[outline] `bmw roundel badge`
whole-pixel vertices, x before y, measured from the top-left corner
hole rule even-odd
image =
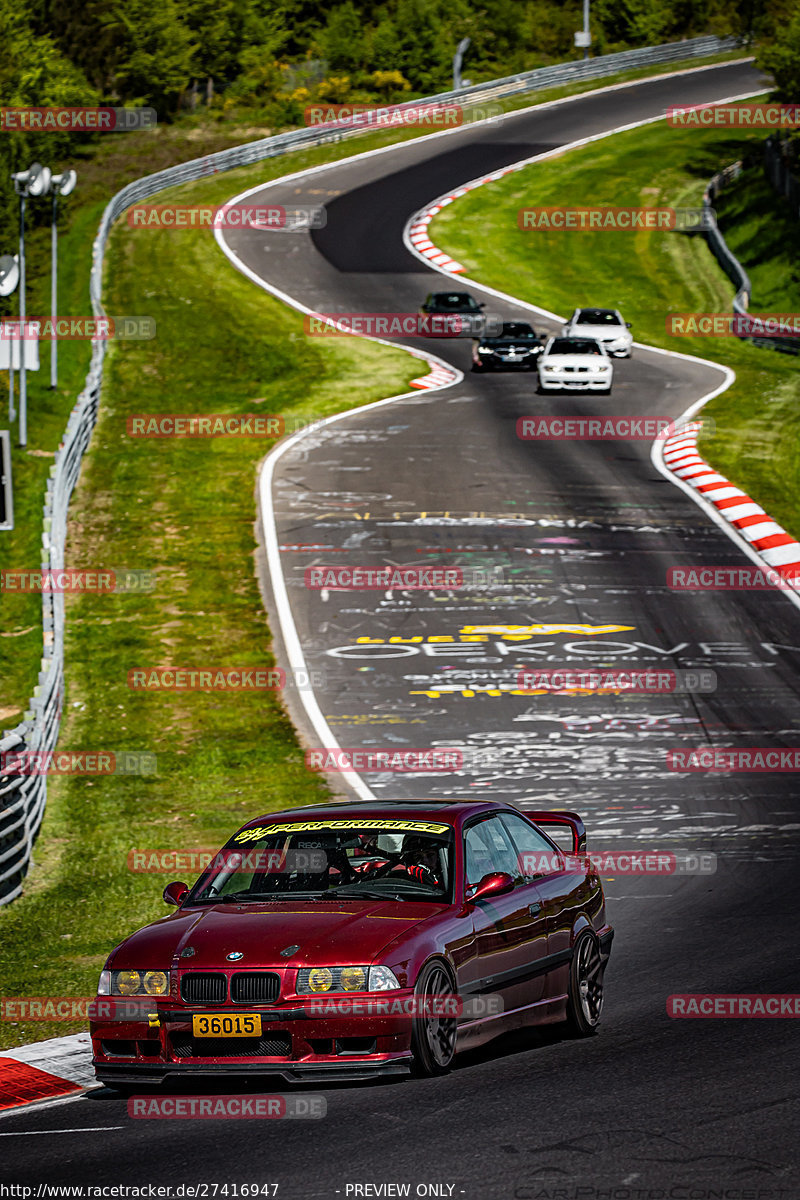
[[[235,951],[226,955],[226,960],[231,961],[237,961],[241,960],[244,956],[242,952]]]

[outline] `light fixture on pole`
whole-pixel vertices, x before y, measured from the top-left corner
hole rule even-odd
[[[49,189],[51,176],[50,169],[35,163],[26,171],[11,174],[15,189],[20,198],[20,227],[19,256],[20,290],[19,308],[20,324],[20,389],[19,428],[20,446],[25,447],[27,443],[27,403],[25,345],[25,286],[25,253],[24,232],[25,202],[28,197],[38,197],[46,194]]]
[[[453,90],[457,91],[470,85],[470,81],[462,79],[461,73],[463,62],[463,57],[471,42],[470,37],[465,37],[459,43],[453,59]]]
[[[57,201],[59,195],[65,196],[70,194],[75,186],[77,178],[74,169],[60,174],[51,176],[50,183],[52,194],[51,249],[51,310],[53,321],[53,329],[51,345],[51,370],[50,387],[54,389],[57,385],[57,341],[55,332],[57,313]]]
[[[590,28],[590,0],[583,0],[583,30],[575,32],[574,39],[576,48],[583,48],[584,53],[583,55],[585,61],[589,56],[589,48],[592,42]]]
[[[12,294],[18,285],[20,275],[18,257],[10,255],[0,256],[0,297],[4,297]],[[14,405],[14,374],[13,341],[9,340],[9,423],[14,422],[16,415]],[[0,352],[1,354],[4,339],[0,338]]]

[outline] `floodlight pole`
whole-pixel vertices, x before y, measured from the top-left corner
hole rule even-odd
[[[26,294],[25,252],[24,229],[26,192],[20,189],[20,220],[19,251],[20,289],[19,308],[20,325],[19,360],[19,432],[20,446],[24,448],[27,444],[27,386],[25,362],[25,340]],[[13,343],[11,350],[13,363]]]
[[[584,47],[584,60],[589,59],[589,51],[588,40],[590,32],[590,0],[583,0],[583,15],[584,33],[588,42]]]
[[[54,186],[52,198],[51,243],[51,307],[52,323],[50,369],[50,387],[54,390],[57,386],[57,340],[56,336],[57,312],[57,208],[58,188]]]

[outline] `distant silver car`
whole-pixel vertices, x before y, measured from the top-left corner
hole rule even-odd
[[[613,365],[603,344],[593,339],[581,338],[556,337],[549,339],[537,362],[540,391],[563,390],[584,390],[610,394],[613,378]]]
[[[598,308],[577,308],[562,329],[563,337],[573,337],[592,338],[602,343],[610,355],[617,357],[630,357],[632,353],[633,337],[630,331],[630,323],[623,320],[621,313],[617,310]]]

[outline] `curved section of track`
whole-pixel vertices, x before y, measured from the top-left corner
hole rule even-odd
[[[522,1035],[463,1058],[449,1077],[380,1087],[327,1089],[328,1119],[308,1125],[274,1122],[257,1133],[233,1123],[219,1142],[185,1122],[119,1122],[120,1102],[105,1092],[39,1115],[39,1128],[87,1127],[73,1161],[64,1161],[61,1137],[36,1137],[28,1158],[37,1179],[135,1178],[143,1156],[164,1183],[231,1179],[279,1179],[283,1197],[390,1194],[347,1190],[355,1185],[440,1184],[439,1196],[542,1200],[608,1200],[709,1200],[724,1187],[727,1200],[745,1200],[748,1188],[798,1195],[794,1130],[796,1021],[670,1021],[666,997],[679,992],[792,992],[796,931],[786,898],[793,895],[799,814],[791,775],[685,775],[668,769],[667,750],[697,745],[790,746],[798,741],[800,616],[780,593],[680,593],[665,585],[670,566],[744,561],[718,527],[653,467],[647,442],[525,442],[516,438],[517,417],[542,413],[676,417],[721,382],[712,365],[643,350],[618,365],[613,399],[538,397],[528,375],[468,376],[453,386],[352,412],[290,443],[273,458],[271,483],[276,531],[272,568],[284,598],[270,597],[273,630],[294,636],[308,668],[321,672],[314,698],[326,727],[343,748],[459,746],[470,758],[461,774],[364,776],[375,795],[475,794],[582,811],[595,849],[631,846],[709,851],[719,856],[716,875],[607,880],[606,891],[616,932],[601,1036],[578,1044],[551,1032]],[[757,89],[761,80],[751,66],[737,63],[599,93],[293,176],[256,192],[273,201],[327,203],[328,225],[307,238],[255,231],[231,233],[228,247],[252,275],[302,307],[319,311],[413,311],[438,280],[403,245],[404,224],[431,198],[526,157],[665,111]],[[716,691],[656,696],[525,696],[515,687],[520,666],[592,665],[712,670]],[[304,568],[319,563],[457,565],[473,576],[472,586],[450,592],[319,592],[304,588]],[[469,345],[438,342],[436,352],[464,372],[469,366]],[[2,1123],[23,1142],[38,1120],[30,1113]],[[300,713],[309,742],[319,744],[320,730]],[[96,1139],[88,1129],[123,1124]]]

